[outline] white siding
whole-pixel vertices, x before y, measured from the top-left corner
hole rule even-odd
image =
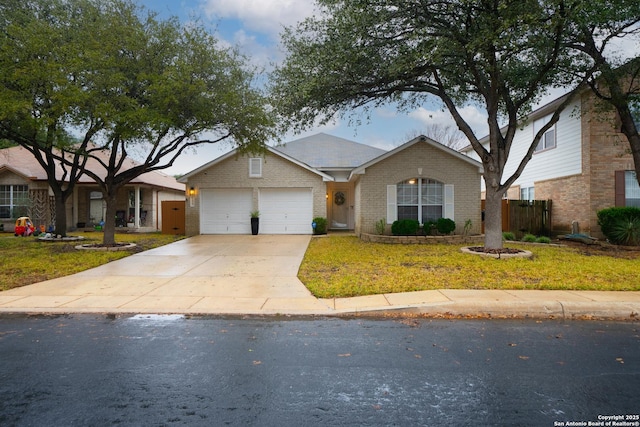
[[[520,177],[514,182],[514,186],[532,187],[536,181],[546,180],[556,178],[579,174],[582,172],[581,126],[579,101],[577,101],[565,109],[556,125],[556,147],[548,150],[535,153],[526,166]],[[532,123],[529,123],[516,133],[503,176],[503,182],[514,173],[529,147],[534,136]],[[468,155],[479,161],[478,155],[471,149]],[[485,183],[482,179],[482,190],[485,191]]]

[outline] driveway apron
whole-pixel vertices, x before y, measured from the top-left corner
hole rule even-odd
[[[329,312],[328,306],[314,297],[296,276],[310,239],[309,235],[200,235],[134,255],[80,273],[27,286],[0,293],[0,311],[47,312],[58,313],[91,312],[216,314],[303,314]]]

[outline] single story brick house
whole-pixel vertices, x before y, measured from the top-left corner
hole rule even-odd
[[[186,211],[186,234],[250,234],[250,212],[260,211],[260,234],[311,234],[313,217],[326,217],[329,230],[353,230],[357,235],[376,232],[376,223],[384,219],[387,235],[395,219],[412,218],[423,222],[444,217],[456,220],[457,232],[462,232],[465,222],[471,220],[471,233],[479,233],[481,224],[480,196],[482,164],[422,135],[390,151],[383,150],[326,134],[321,133],[268,148],[264,155],[240,155],[234,150],[186,174],[177,180],[186,184],[188,196]]]
[[[56,215],[54,197],[49,188],[46,172],[31,153],[21,147],[17,146],[0,150],[0,223],[5,231],[12,231],[16,217],[26,215],[30,216],[36,226],[42,225],[48,227],[54,223]],[[136,228],[144,228],[149,231],[162,229],[162,201],[185,201],[185,185],[178,182],[174,177],[155,171],[141,175],[122,188],[117,197],[117,212],[116,225],[123,227],[132,226]],[[80,227],[92,227],[105,220],[106,203],[95,181],[84,174],[75,187],[73,194],[66,202],[67,229],[71,230]],[[96,171],[104,170],[94,161],[89,161],[86,166]],[[56,173],[58,180],[64,180],[63,170],[58,166]],[[136,163],[130,159],[126,159],[124,167],[133,167]]]

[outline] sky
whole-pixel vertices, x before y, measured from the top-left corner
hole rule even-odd
[[[286,26],[292,26],[305,18],[314,14],[314,0],[136,0],[138,4],[158,13],[160,18],[176,16],[184,23],[196,20],[211,31],[222,43],[238,47],[257,67],[269,69],[272,64],[282,62],[286,54],[279,48],[281,30]],[[281,140],[285,142],[322,132],[386,150],[392,149],[421,133],[432,123],[455,125],[451,116],[441,108],[436,100],[430,105],[425,105],[411,112],[399,112],[391,105],[375,109],[369,119],[356,115],[354,119],[362,118],[357,125],[348,123],[348,118],[337,120],[333,123],[311,129],[303,133],[282,135]],[[229,144],[200,146],[196,151],[183,154],[165,173],[172,175],[184,174],[230,151]],[[486,115],[473,107],[466,107],[462,113],[480,136],[486,134]]]
[[[292,26],[315,13],[314,0],[135,0],[139,4],[158,13],[160,18],[175,16],[185,23],[195,20],[208,29],[224,44],[237,47],[255,65],[261,69],[270,69],[272,65],[281,63],[286,55],[279,47],[280,35],[284,27]],[[321,132],[388,150],[392,149],[422,133],[432,124],[456,127],[453,119],[436,99],[410,112],[401,112],[389,105],[374,109],[369,118],[361,116],[358,124],[350,124],[348,118],[338,119],[333,123],[311,129],[301,134],[281,135],[282,143]],[[230,151],[229,144],[201,146],[197,151],[184,154],[165,173],[173,175],[184,174]],[[488,133],[485,112],[471,105],[460,109],[462,115],[480,138]],[[537,105],[543,105],[561,95],[562,91],[556,90],[543,97]]]

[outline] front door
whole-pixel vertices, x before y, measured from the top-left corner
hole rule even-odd
[[[349,192],[345,190],[337,190],[332,192],[331,197],[331,222],[329,225],[329,229],[350,229],[350,217],[351,213],[350,196]]]

